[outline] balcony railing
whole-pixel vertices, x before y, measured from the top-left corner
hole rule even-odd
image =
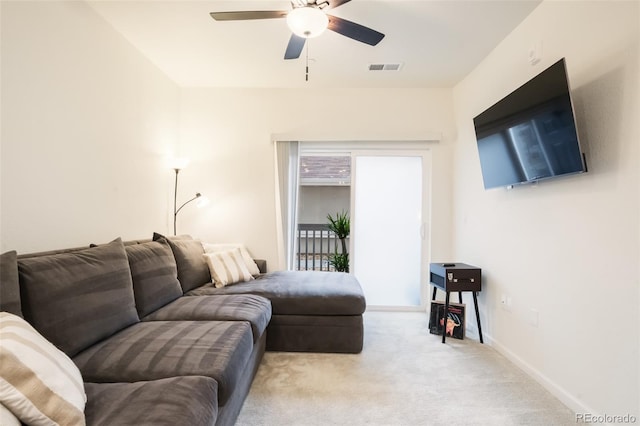
[[[330,256],[335,252],[337,243],[338,248],[338,252],[341,252],[339,240],[334,232],[330,231],[326,224],[298,224],[297,243],[298,250],[297,261],[297,270],[335,271],[334,267],[329,262]]]

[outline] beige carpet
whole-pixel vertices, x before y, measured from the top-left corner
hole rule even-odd
[[[428,333],[426,313],[366,312],[365,317],[365,341],[363,353],[354,355],[267,352],[237,422],[237,426],[334,425],[552,425],[575,425],[575,416],[569,409],[523,372],[490,347],[470,339],[460,340],[448,339],[444,346],[439,337]]]

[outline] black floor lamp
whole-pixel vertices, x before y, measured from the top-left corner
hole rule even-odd
[[[202,197],[201,193],[196,193],[195,196],[184,203],[179,207],[177,207],[177,202],[178,180],[178,175],[181,169],[184,168],[184,160],[181,166],[176,166],[173,168],[175,172],[174,197],[174,211],[173,230],[174,236],[177,235],[177,216],[181,209],[191,202],[197,199]]]

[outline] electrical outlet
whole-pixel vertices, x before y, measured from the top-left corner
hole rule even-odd
[[[510,296],[503,294],[501,297],[500,302],[503,310],[507,311],[511,311],[512,303],[512,299]]]

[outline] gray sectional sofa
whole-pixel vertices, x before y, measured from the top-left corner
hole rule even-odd
[[[103,245],[18,256],[13,252],[2,254],[0,309],[24,317],[39,333],[70,357],[81,373],[87,398],[84,414],[88,425],[234,425],[266,350],[359,353],[362,349],[365,300],[358,281],[349,274],[322,272],[265,272],[265,262],[257,262],[263,273],[254,280],[218,288],[213,286],[200,242],[189,237],[166,238],[156,234],[153,240],[123,242],[119,239]]]

